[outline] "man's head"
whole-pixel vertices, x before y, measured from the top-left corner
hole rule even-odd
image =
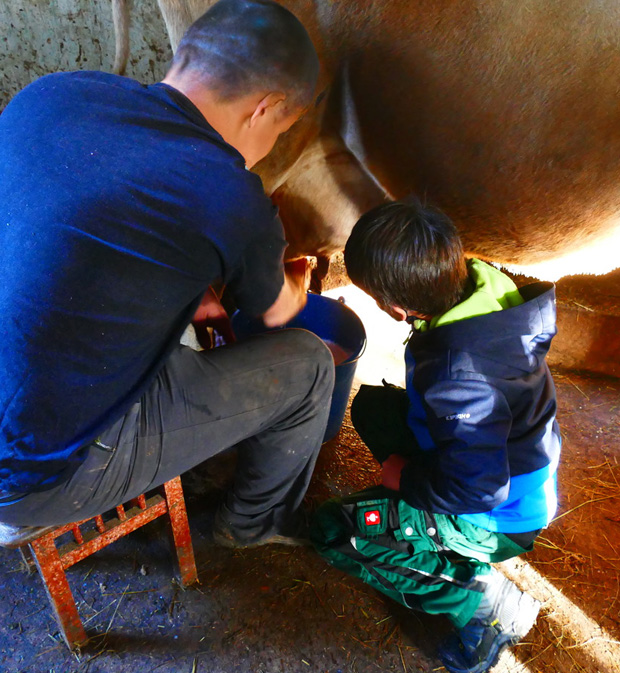
[[[318,76],[319,60],[310,38],[300,21],[289,11],[272,0],[219,0],[187,30],[178,47],[169,72],[164,81],[179,89],[195,102],[218,131],[245,156],[251,166],[268,153],[279,135],[293,124],[312,100]],[[244,121],[251,132],[239,136],[230,115],[244,107]],[[219,118],[217,112],[228,111]]]
[[[467,271],[462,246],[456,229],[448,217],[436,209],[423,206],[416,198],[404,201],[387,203],[377,207],[364,214],[355,225],[346,245],[344,255],[347,272],[352,281],[375,299],[380,307],[398,320],[413,316],[427,319],[445,312],[461,300],[467,276]]]

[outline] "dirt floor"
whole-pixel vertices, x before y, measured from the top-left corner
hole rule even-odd
[[[80,654],[70,654],[61,642],[38,575],[25,575],[18,552],[0,549],[0,670],[4,673],[33,672],[78,673],[173,672],[194,673],[306,673],[427,672],[443,670],[433,653],[448,626],[443,619],[412,614],[356,581],[327,566],[310,549],[270,546],[248,551],[228,551],[209,543],[209,514],[234,465],[234,454],[208,463],[183,477],[201,584],[184,591],[171,580],[173,571],[163,526],[156,521],[67,571],[83,620],[92,636],[91,645]],[[495,671],[608,673],[620,669],[620,552],[619,381],[555,372],[565,452],[559,475],[560,509],[557,518],[523,562],[505,564],[504,570],[545,602],[538,623],[524,642],[503,658]],[[310,506],[331,495],[350,492],[377,481],[377,472],[347,417],[339,437],[324,446],[308,497]]]
[[[233,452],[200,466],[183,477],[200,583],[185,591],[176,584],[164,524],[157,520],[70,569],[67,574],[91,641],[81,653],[70,653],[62,643],[38,574],[27,575],[17,551],[0,549],[0,673],[376,673],[428,673],[445,671],[433,654],[449,627],[445,620],[412,613],[325,564],[311,549],[270,546],[238,552],[215,547],[209,538],[210,516],[234,468]],[[620,673],[620,395],[620,380],[554,370],[564,445],[559,475],[560,508],[553,524],[541,535],[532,553],[501,565],[501,570],[544,603],[536,625],[524,642],[503,656],[493,673]],[[378,481],[378,471],[346,416],[340,435],[323,447],[307,499],[310,509],[332,495],[347,494]],[[381,316],[373,314],[365,322],[370,343],[357,368],[363,380],[378,383],[384,375],[394,384],[402,370],[402,333],[394,332],[393,343],[386,343]]]

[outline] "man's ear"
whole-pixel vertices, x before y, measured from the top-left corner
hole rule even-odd
[[[251,127],[255,126],[263,117],[279,112],[286,98],[285,94],[281,92],[271,92],[258,101],[252,114],[248,119],[248,126]]]

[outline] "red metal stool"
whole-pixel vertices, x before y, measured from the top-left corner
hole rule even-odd
[[[104,519],[105,514],[55,528],[45,530],[39,535],[18,546],[29,568],[37,567],[43,582],[64,640],[70,649],[83,645],[88,639],[77,610],[76,604],[66,577],[65,570],[88,556],[164,514],[168,514],[171,544],[176,552],[177,569],[182,586],[190,585],[197,580],[197,573],[180,477],[176,477],[161,486],[162,493],[147,497],[143,494],[130,502],[127,509],[121,505],[115,508],[115,516]],[[73,532],[73,540],[58,547],[55,539],[69,532]],[[88,522],[94,522],[94,529],[86,530],[80,528]]]

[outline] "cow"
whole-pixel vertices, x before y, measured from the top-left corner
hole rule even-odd
[[[270,155],[256,166],[267,192],[279,207],[289,243],[288,256],[313,255],[324,261],[342,248],[358,216],[372,206],[413,193],[443,209],[456,222],[469,255],[502,264],[514,270],[552,280],[568,273],[604,273],[618,266],[620,231],[620,5],[614,0],[402,0],[281,0],[306,26],[320,54],[322,70],[315,105],[278,143]],[[206,0],[157,0],[174,50],[187,26],[213,3]]]

